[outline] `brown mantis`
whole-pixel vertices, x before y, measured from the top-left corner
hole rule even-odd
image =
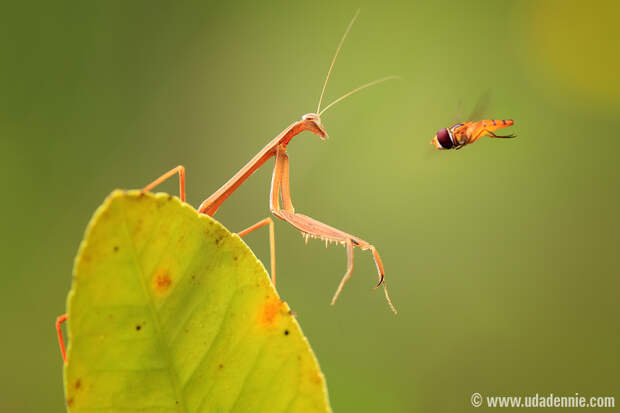
[[[343,245],[347,251],[347,269],[330,303],[334,305],[345,283],[351,278],[354,264],[354,247],[371,251],[377,268],[379,281],[375,288],[383,285],[385,296],[392,311],[396,314],[397,312],[390,299],[384,277],[384,268],[378,252],[373,245],[359,238],[327,225],[312,218],[295,212],[292,201],[289,180],[289,160],[286,150],[292,138],[304,131],[308,131],[325,140],[328,136],[321,122],[321,116],[326,110],[347,97],[363,89],[397,77],[390,76],[367,83],[347,93],[321,109],[321,105],[327,84],[337,57],[348,34],[359,13],[359,9],[349,24],[338,46],[328,71],[319,100],[316,113],[309,113],[303,116],[301,120],[293,123],[273,139],[230,179],[199,206],[198,213],[213,216],[224,201],[251,175],[271,157],[275,157],[275,164],[271,182],[270,209],[273,215],[287,222],[300,231],[307,242],[309,238],[320,238],[327,243],[334,242]],[[259,228],[269,225],[271,272],[272,284],[276,285],[274,224],[272,218],[266,218],[237,234],[242,237]],[[167,172],[143,188],[143,192],[147,192],[178,173],[179,179],[179,198],[185,203],[185,168],[180,165]],[[67,359],[60,325],[68,318],[66,314],[57,318],[56,326],[63,359]]]

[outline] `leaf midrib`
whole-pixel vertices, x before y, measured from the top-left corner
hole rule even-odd
[[[163,331],[159,317],[152,296],[149,292],[148,286],[145,283],[145,273],[138,259],[137,252],[128,228],[128,221],[125,209],[120,207],[123,215],[123,224],[127,238],[130,244],[132,257],[140,279],[140,283],[147,298],[148,304],[147,306],[151,313],[154,325],[158,346],[162,355],[165,360],[166,369],[170,378],[174,392],[179,403],[177,410],[188,413],[184,398],[182,396],[181,387],[178,381],[178,378],[172,368],[172,358],[168,346],[164,345],[162,338],[163,336]]]

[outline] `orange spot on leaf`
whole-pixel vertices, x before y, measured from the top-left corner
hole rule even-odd
[[[323,383],[323,379],[321,374],[317,373],[318,372],[311,371],[310,374],[310,381],[315,384],[317,385],[321,385]]]
[[[260,319],[261,324],[266,326],[270,326],[274,324],[281,315],[283,306],[283,304],[278,298],[274,297],[272,298],[268,298],[263,306],[262,313]]]
[[[154,291],[159,294],[162,295],[168,292],[170,288],[172,283],[172,279],[170,273],[167,269],[160,269],[155,272],[153,279],[153,283],[152,281]]]

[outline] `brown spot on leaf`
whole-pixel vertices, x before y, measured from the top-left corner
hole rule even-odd
[[[222,369],[224,367],[223,364],[220,363],[218,366],[218,369]]]
[[[80,388],[81,386],[81,379],[78,378],[75,382],[74,386],[76,390]]]
[[[136,325],[135,329],[137,330],[135,331],[140,331],[141,329],[141,325],[137,324],[139,325]]]
[[[166,294],[170,289],[172,282],[171,274],[168,269],[160,269],[155,271],[152,284],[155,292],[161,295]]]
[[[114,246],[114,250],[116,253],[119,249],[119,247],[118,246]]]
[[[67,406],[70,407],[71,407],[71,406],[73,403],[73,397],[72,397],[68,399],[67,402]]]

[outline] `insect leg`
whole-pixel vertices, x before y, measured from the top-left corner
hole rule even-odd
[[[280,151],[277,156],[280,160],[281,166],[280,164],[281,172],[280,177],[281,187],[281,196],[283,204],[284,210],[294,213],[294,208],[292,203],[290,187],[289,170],[289,158],[285,151]]]
[[[387,301],[393,312],[397,313],[390,299],[384,280],[384,271],[382,262],[374,246],[360,239],[307,216],[294,212],[290,195],[290,190],[288,166],[288,158],[284,148],[278,148],[276,155],[276,166],[274,170],[271,193],[271,210],[275,216],[287,222],[307,236],[319,238],[329,242],[343,243],[347,247],[348,261],[347,270],[332,301],[334,303],[346,281],[352,276],[353,266],[353,246],[364,250],[371,249],[377,267],[379,282],[377,286],[383,284]],[[284,209],[280,209],[278,191],[282,198]]]
[[[346,272],[339,285],[331,301],[331,306],[335,305],[337,299],[340,294],[342,289],[344,285],[351,277],[353,272],[354,262],[353,256],[354,252],[353,245],[350,239],[346,241],[347,257],[347,268]]]
[[[480,138],[486,136],[491,133],[491,132],[486,129],[482,127],[481,127],[475,131],[470,138],[468,143],[472,143],[479,139]]]
[[[388,292],[384,277],[384,271],[382,261],[375,247],[371,245],[370,248],[372,252],[375,263],[377,267],[378,272],[380,275],[379,283],[375,287],[375,289],[382,285],[383,285],[384,293],[387,301],[390,307],[395,314],[397,314],[397,311],[393,305],[390,297]]]
[[[59,345],[61,351],[62,357],[64,362],[66,362],[66,351],[62,332],[61,325],[67,320],[68,316],[67,314],[64,314],[56,318],[56,328],[58,337]]]
[[[239,237],[243,237],[257,229],[269,224],[269,233],[270,251],[271,273],[271,279],[275,288],[276,284],[276,266],[275,243],[275,238],[274,223],[272,219],[268,217],[245,229],[237,234]]]
[[[280,210],[279,198],[280,186],[283,173],[288,180],[288,158],[284,152],[283,146],[277,149],[278,153],[284,153],[284,157],[280,156],[276,158],[272,179],[270,201],[270,206],[272,210]],[[271,218],[266,218],[238,233],[238,237],[242,237],[265,225],[269,225],[270,250],[271,270],[271,277],[273,285],[276,286],[276,266],[275,243],[275,236],[274,223]],[[283,171],[286,162],[286,172]],[[288,188],[287,188],[286,192],[290,195]],[[288,205],[293,206],[290,203]]]
[[[493,137],[494,138],[516,138],[516,136],[515,134],[505,135],[497,135],[492,132],[489,132],[489,136]]]
[[[164,174],[143,188],[141,192],[146,192],[150,190],[163,182],[172,176],[178,173],[179,175],[179,196],[182,202],[185,202],[185,169],[183,165],[179,165]]]

